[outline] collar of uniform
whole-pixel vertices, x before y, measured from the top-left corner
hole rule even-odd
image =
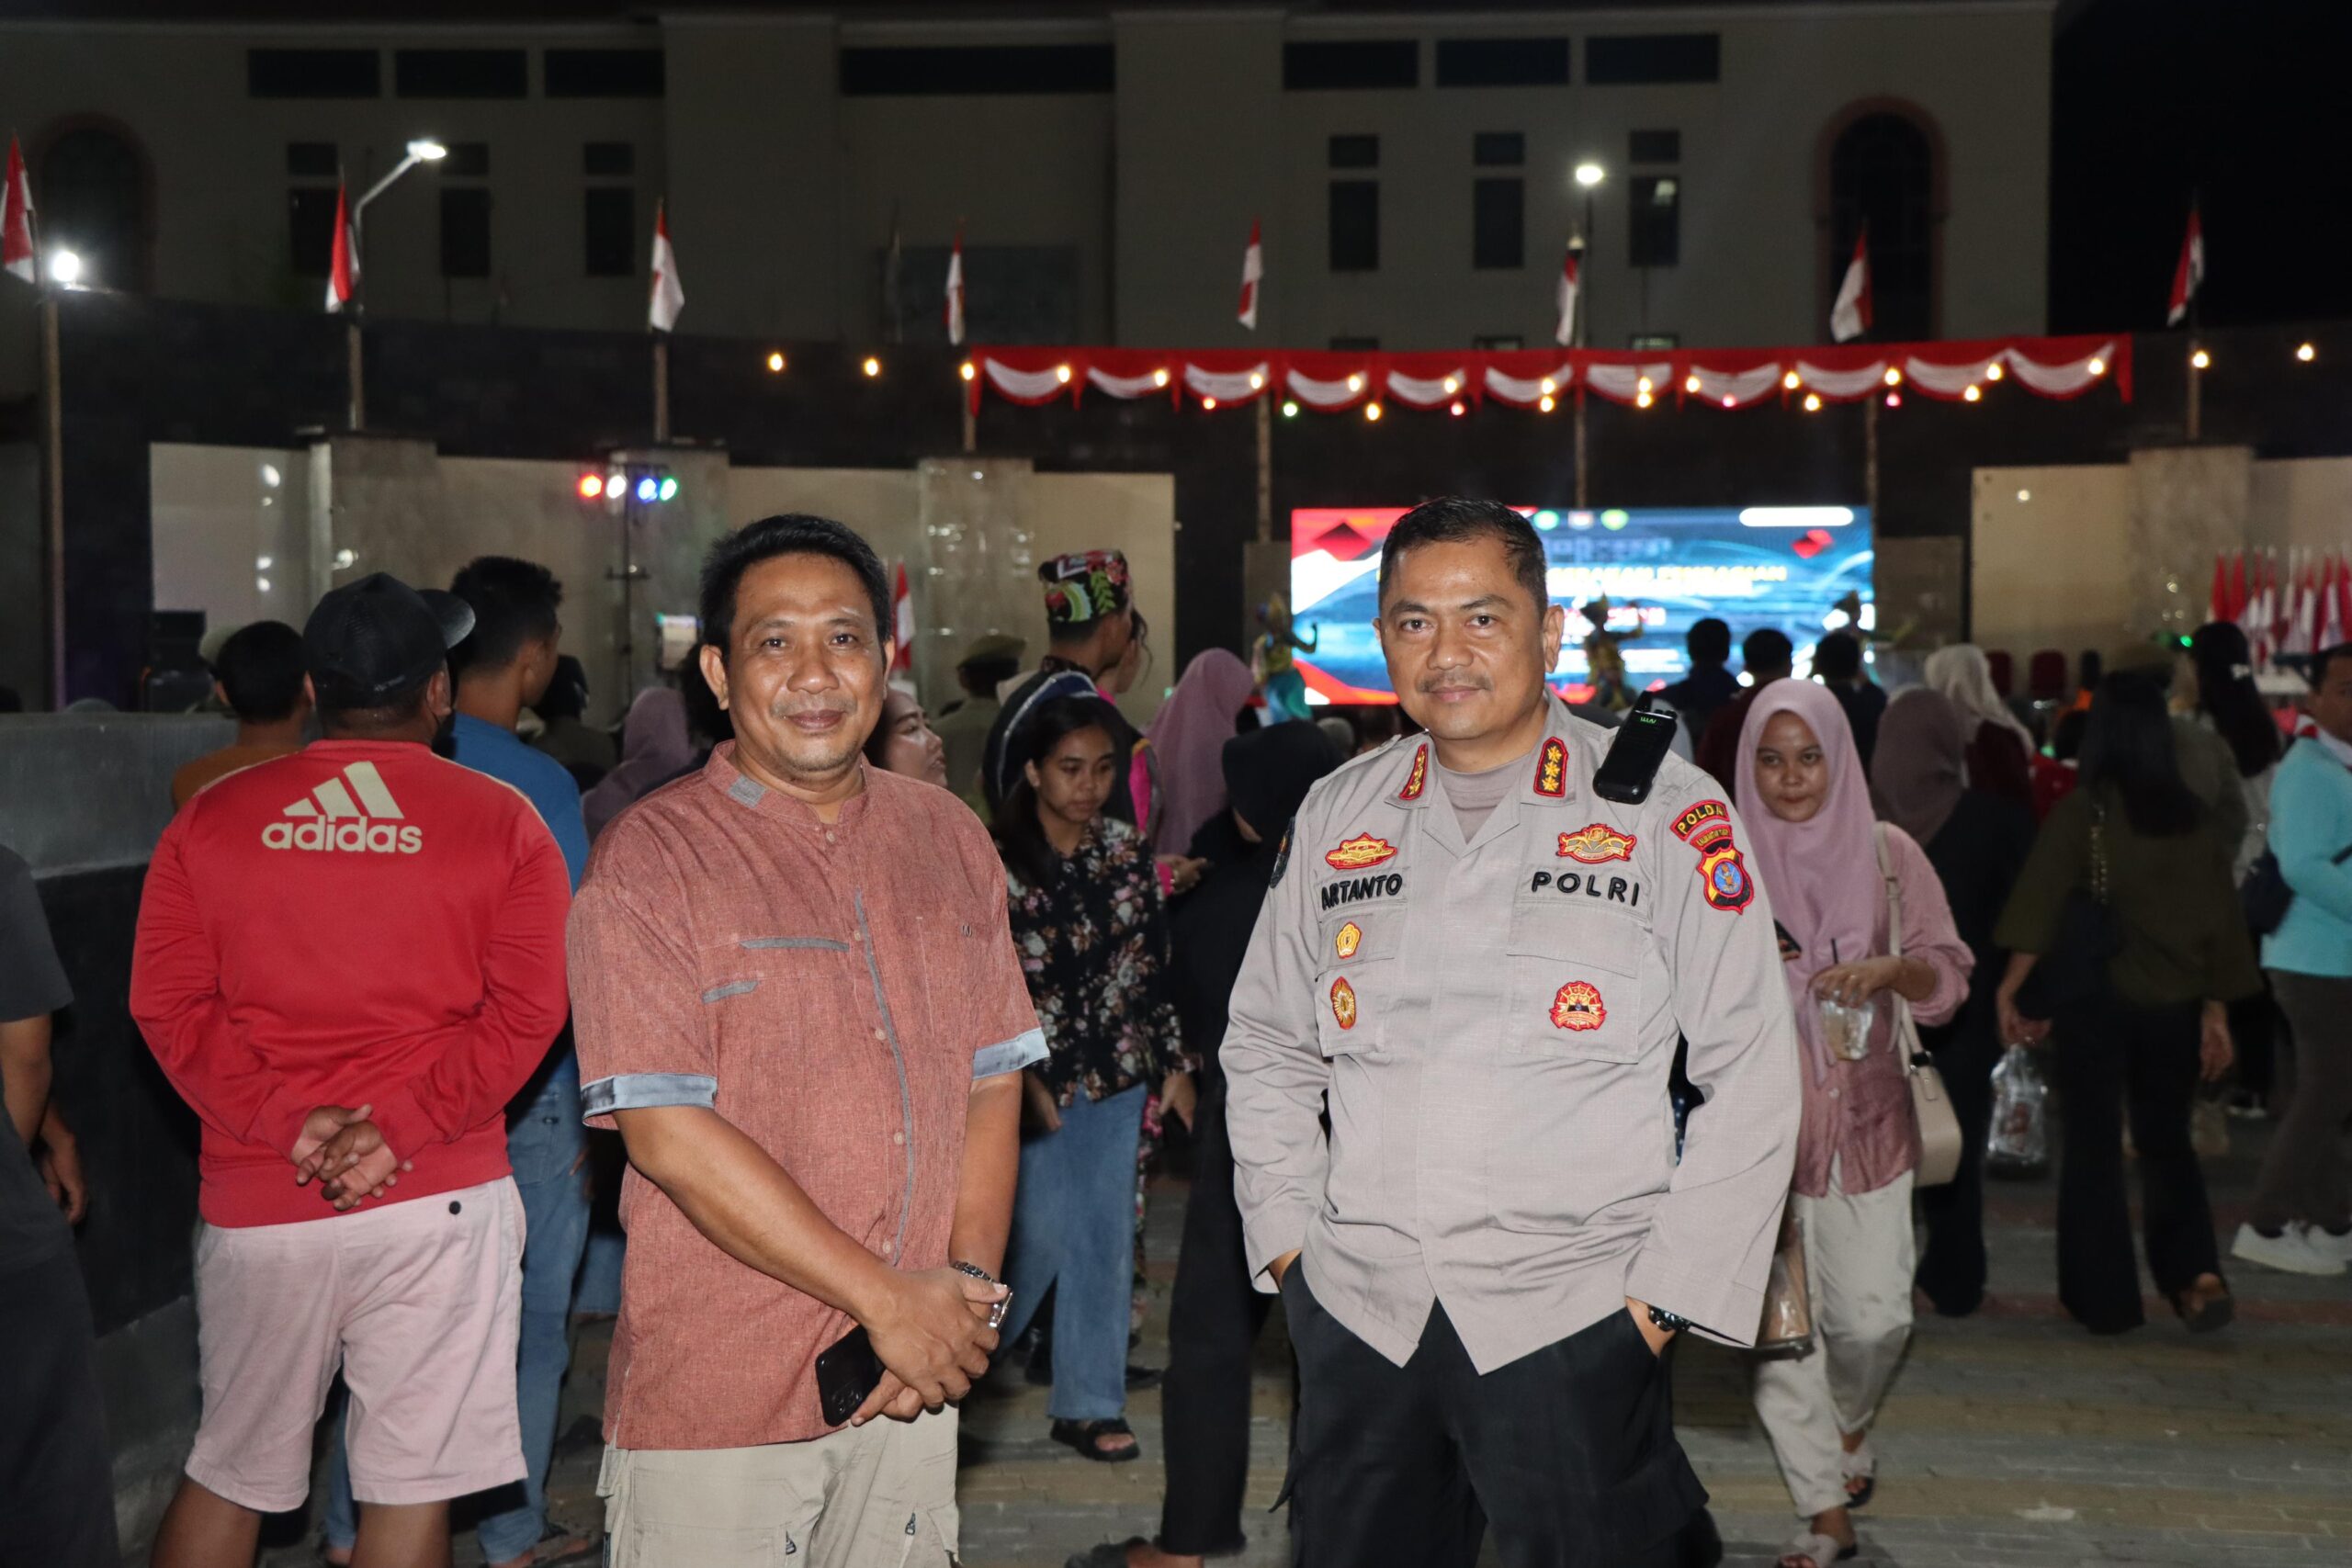
[[[1591,772],[1589,760],[1579,755],[1571,714],[1565,704],[1548,689],[1544,697],[1546,718],[1544,736],[1524,763],[1526,773],[1520,788],[1519,798],[1533,806],[1559,806],[1578,796],[1577,778]]]
[[[702,773],[707,784],[729,799],[770,818],[812,831],[831,827],[840,830],[854,828],[865,813],[871,795],[870,766],[862,756],[856,763],[860,775],[860,790],[842,802],[838,821],[827,825],[809,805],[763,784],[736,766],[732,760],[738,743],[730,739],[715,746]]]

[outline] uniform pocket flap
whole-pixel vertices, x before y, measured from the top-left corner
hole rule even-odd
[[[1629,916],[1577,908],[1560,896],[1544,894],[1515,900],[1508,938],[1508,952],[1514,956],[1535,957],[1595,967],[1623,976],[1637,976],[1647,931]]]

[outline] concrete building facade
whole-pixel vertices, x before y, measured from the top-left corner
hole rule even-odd
[[[1233,317],[1242,247],[1252,220],[1262,223],[1268,270],[1257,342],[1404,349],[1549,342],[1560,259],[1587,216],[1574,168],[1597,164],[1586,273],[1589,344],[1757,344],[1819,340],[1843,259],[1869,220],[1884,335],[1978,336],[2043,329],[2054,0],[1725,0],[1722,3],[1406,12],[1328,6],[1017,6],[983,19],[867,7],[725,9],[613,23],[0,22],[0,105],[25,141],[45,245],[74,247],[93,285],[212,302],[318,307],[338,173],[357,194],[425,136],[453,154],[394,186],[366,214],[363,289],[376,315],[618,331],[642,321],[653,206],[666,200],[687,299],[682,331],[857,344],[936,337],[946,246],[964,229],[972,333],[982,339],[1216,345],[1250,341]]]

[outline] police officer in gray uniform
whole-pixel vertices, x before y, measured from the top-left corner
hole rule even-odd
[[[1705,1498],[1672,1433],[1664,1348],[1685,1328],[1736,1346],[1754,1343],[1781,1211],[1791,1181],[1801,1096],[1795,1043],[1770,908],[1741,853],[1739,821],[1712,779],[1670,754],[1610,773],[1611,800],[1594,788],[1611,733],[1573,716],[1544,683],[1561,649],[1565,615],[1548,600],[1541,540],[1521,515],[1495,503],[1445,498],[1414,509],[1384,541],[1377,626],[1394,689],[1425,730],[1349,764],[1317,785],[1295,818],[1235,992],[1222,1053],[1249,1263],[1261,1289],[1281,1291],[1302,1377],[1290,1492],[1300,1568],[1472,1568],[1489,1522],[1508,1568],[1633,1568],[1672,1562],[1672,1538]],[[1668,1082],[1679,1034],[1688,1038],[1687,1077],[1702,1095],[1678,1163]]]

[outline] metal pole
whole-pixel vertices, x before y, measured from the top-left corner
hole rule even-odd
[[[355,433],[364,431],[366,419],[362,334],[361,325],[356,315],[346,320],[346,368],[348,387],[348,428]]]
[[[958,394],[961,403],[962,451],[968,456],[977,452],[977,443],[975,397],[969,392],[960,388]]]
[[[666,446],[671,440],[671,422],[668,344],[666,335],[656,335],[653,344],[653,424],[654,441],[657,446]]]
[[[2201,410],[2201,384],[2202,373],[2195,365],[2192,357],[2187,364],[2187,378],[2186,434],[2188,441],[2196,442],[2200,439]],[[2191,355],[2196,352],[2195,340],[2192,335]]]
[[[1574,442],[1575,504],[1580,512],[1589,506],[1587,420],[1586,400],[1583,389],[1580,384],[1574,391]]]
[[[1879,429],[1880,394],[1874,391],[1864,402],[1865,448],[1863,484],[1865,501],[1875,538],[1882,525],[1879,517]]]
[[[1590,327],[1593,307],[1594,268],[1591,264],[1595,254],[1594,238],[1594,215],[1592,187],[1587,185],[1583,189],[1582,262],[1579,281],[1582,297],[1578,302],[1580,308],[1577,336],[1578,346],[1589,348],[1590,344]]]
[[[41,301],[42,405],[43,414],[46,610],[51,711],[62,711],[67,701],[62,416],[59,307],[53,294]]]
[[[1261,544],[1272,541],[1272,403],[1273,393],[1271,387],[1256,400],[1256,537]]]

